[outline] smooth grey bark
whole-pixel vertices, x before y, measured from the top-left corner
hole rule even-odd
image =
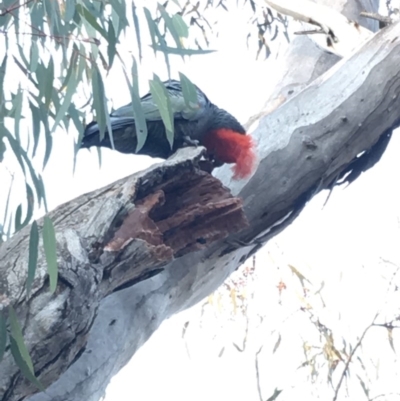
[[[385,132],[396,127],[400,120],[400,73],[398,69],[400,58],[400,25],[396,24],[379,33],[358,52],[345,61],[320,51],[307,37],[296,38],[283,58],[285,67],[272,94],[266,94],[267,104],[255,120],[257,127],[253,134],[258,143],[259,165],[253,177],[245,182],[229,182],[226,168],[219,169],[217,176],[234,196],[242,199],[249,226],[238,232],[236,221],[244,224],[240,201],[229,196],[199,169],[200,149],[185,149],[166,162],[63,205],[52,213],[56,225],[60,270],[60,283],[54,296],[49,294],[43,253],[39,255],[38,271],[31,297],[27,299],[23,284],[25,278],[29,228],[22,231],[0,248],[0,290],[15,305],[40,380],[49,387],[46,392],[28,397],[35,390],[18,372],[8,352],[0,366],[0,400],[99,400],[112,376],[118,372],[165,319],[197,302],[214,290],[250,255],[293,221],[309,199],[322,189],[329,188],[360,152],[371,148]],[[178,176],[191,182],[192,193],[186,201],[196,206],[196,188],[203,184],[215,194],[210,203],[229,217],[229,227],[225,230],[209,215],[195,231],[207,237],[210,245],[195,241],[188,235],[185,244],[180,237],[168,236],[170,242],[166,244],[146,214],[165,194],[164,207],[177,195],[161,186]],[[361,10],[377,11],[377,1],[328,1],[354,18]],[[144,229],[139,234],[127,223],[129,216],[134,216],[135,210],[146,210],[139,217]],[[173,216],[187,234],[194,230],[181,215]],[[128,234],[118,233],[118,227],[128,229]],[[205,230],[212,225],[216,231],[211,234]],[[302,64],[300,69],[292,70],[290,66]],[[114,251],[105,250],[107,243]],[[208,211],[198,210],[200,216]]]

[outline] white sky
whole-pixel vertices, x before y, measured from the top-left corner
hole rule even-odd
[[[270,396],[276,386],[286,387],[279,399],[318,399],[312,388],[296,369],[302,357],[299,335],[311,336],[310,331],[302,331],[302,321],[295,318],[285,324],[284,320],[299,304],[298,287],[289,286],[279,306],[276,285],[282,278],[289,283],[296,283],[286,266],[293,263],[318,289],[323,281],[325,285],[323,292],[326,307],[313,305],[326,324],[353,341],[361,333],[384,298],[388,274],[382,264],[378,264],[380,256],[400,265],[399,243],[400,239],[400,195],[397,173],[400,169],[400,162],[397,153],[400,138],[396,135],[380,163],[348,188],[335,190],[326,207],[321,209],[327,194],[323,193],[313,199],[299,218],[260,253],[257,258],[258,276],[255,308],[265,315],[272,327],[264,328],[250,347],[262,344],[271,349],[276,340],[276,333],[270,333],[278,326],[286,343],[277,354],[267,353],[261,373],[265,399]],[[227,353],[223,358],[218,358],[212,335],[201,330],[194,330],[189,342],[192,358],[188,358],[185,345],[181,340],[182,322],[192,318],[195,326],[199,308],[195,307],[166,322],[111,383],[106,397],[107,401],[171,399],[176,400],[258,400],[255,384],[254,354]],[[193,57],[184,64],[177,56],[173,58],[173,76],[182,71],[207,94],[212,101],[232,113],[243,123],[262,106],[269,86],[274,84],[277,49],[268,61],[256,61],[254,47],[250,52],[246,48],[246,36],[249,29],[242,10],[233,9],[217,15],[219,36],[211,45],[219,51],[215,54]],[[59,133],[54,138],[54,151],[44,174],[48,204],[51,209],[83,193],[88,192],[148,166],[153,162],[149,157],[126,155],[104,149],[102,168],[98,169],[97,152],[84,150],[78,156],[76,172],[72,177],[72,136]],[[381,332],[371,337],[377,352],[371,357],[374,361],[382,354],[381,368],[384,373],[376,383],[376,392],[400,391],[400,382],[396,376],[400,366],[387,345],[386,337]],[[106,83],[115,108],[128,103],[130,99],[124,80],[119,71],[113,71]],[[146,81],[155,71],[165,80],[166,72],[162,56],[153,57],[149,49],[140,69],[142,88],[146,89]],[[232,334],[231,329],[220,330],[217,319],[211,330],[223,344]],[[132,40],[127,47],[133,51],[136,42]],[[400,345],[395,331],[395,344]]]

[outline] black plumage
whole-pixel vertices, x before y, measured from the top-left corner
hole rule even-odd
[[[154,157],[167,158],[173,154],[176,150],[185,146],[196,143],[202,144],[202,139],[210,132],[227,127],[236,132],[244,135],[245,131],[238,121],[230,114],[211,103],[204,93],[197,86],[197,107],[189,108],[186,104],[182,92],[181,82],[174,80],[163,82],[170,96],[172,108],[174,113],[174,141],[172,149],[167,139],[165,127],[158,109],[150,92],[142,97],[141,101],[147,124],[148,134],[145,144],[137,153]],[[132,106],[129,104],[114,111],[110,116],[115,149],[123,153],[136,153],[137,138]],[[85,129],[80,148],[86,148],[97,146],[112,148],[110,138],[107,131],[101,142],[99,128],[96,122],[91,122]]]

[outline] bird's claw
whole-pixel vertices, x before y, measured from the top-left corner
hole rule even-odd
[[[192,139],[188,136],[184,136],[183,138],[183,142],[185,146],[192,146],[197,147],[199,145],[199,141],[198,140],[194,140]]]

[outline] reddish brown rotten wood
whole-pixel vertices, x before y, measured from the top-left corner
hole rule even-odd
[[[197,171],[174,176],[153,188],[151,193],[135,201],[135,208],[127,215],[111,241],[106,245],[105,250],[112,251],[120,251],[135,238],[139,238],[154,246],[165,245],[171,248],[175,257],[207,247],[210,243],[226,237],[231,233],[235,233],[248,226],[248,222],[243,210],[242,200],[231,195],[229,189],[223,186],[221,182],[206,172],[198,170]]]

